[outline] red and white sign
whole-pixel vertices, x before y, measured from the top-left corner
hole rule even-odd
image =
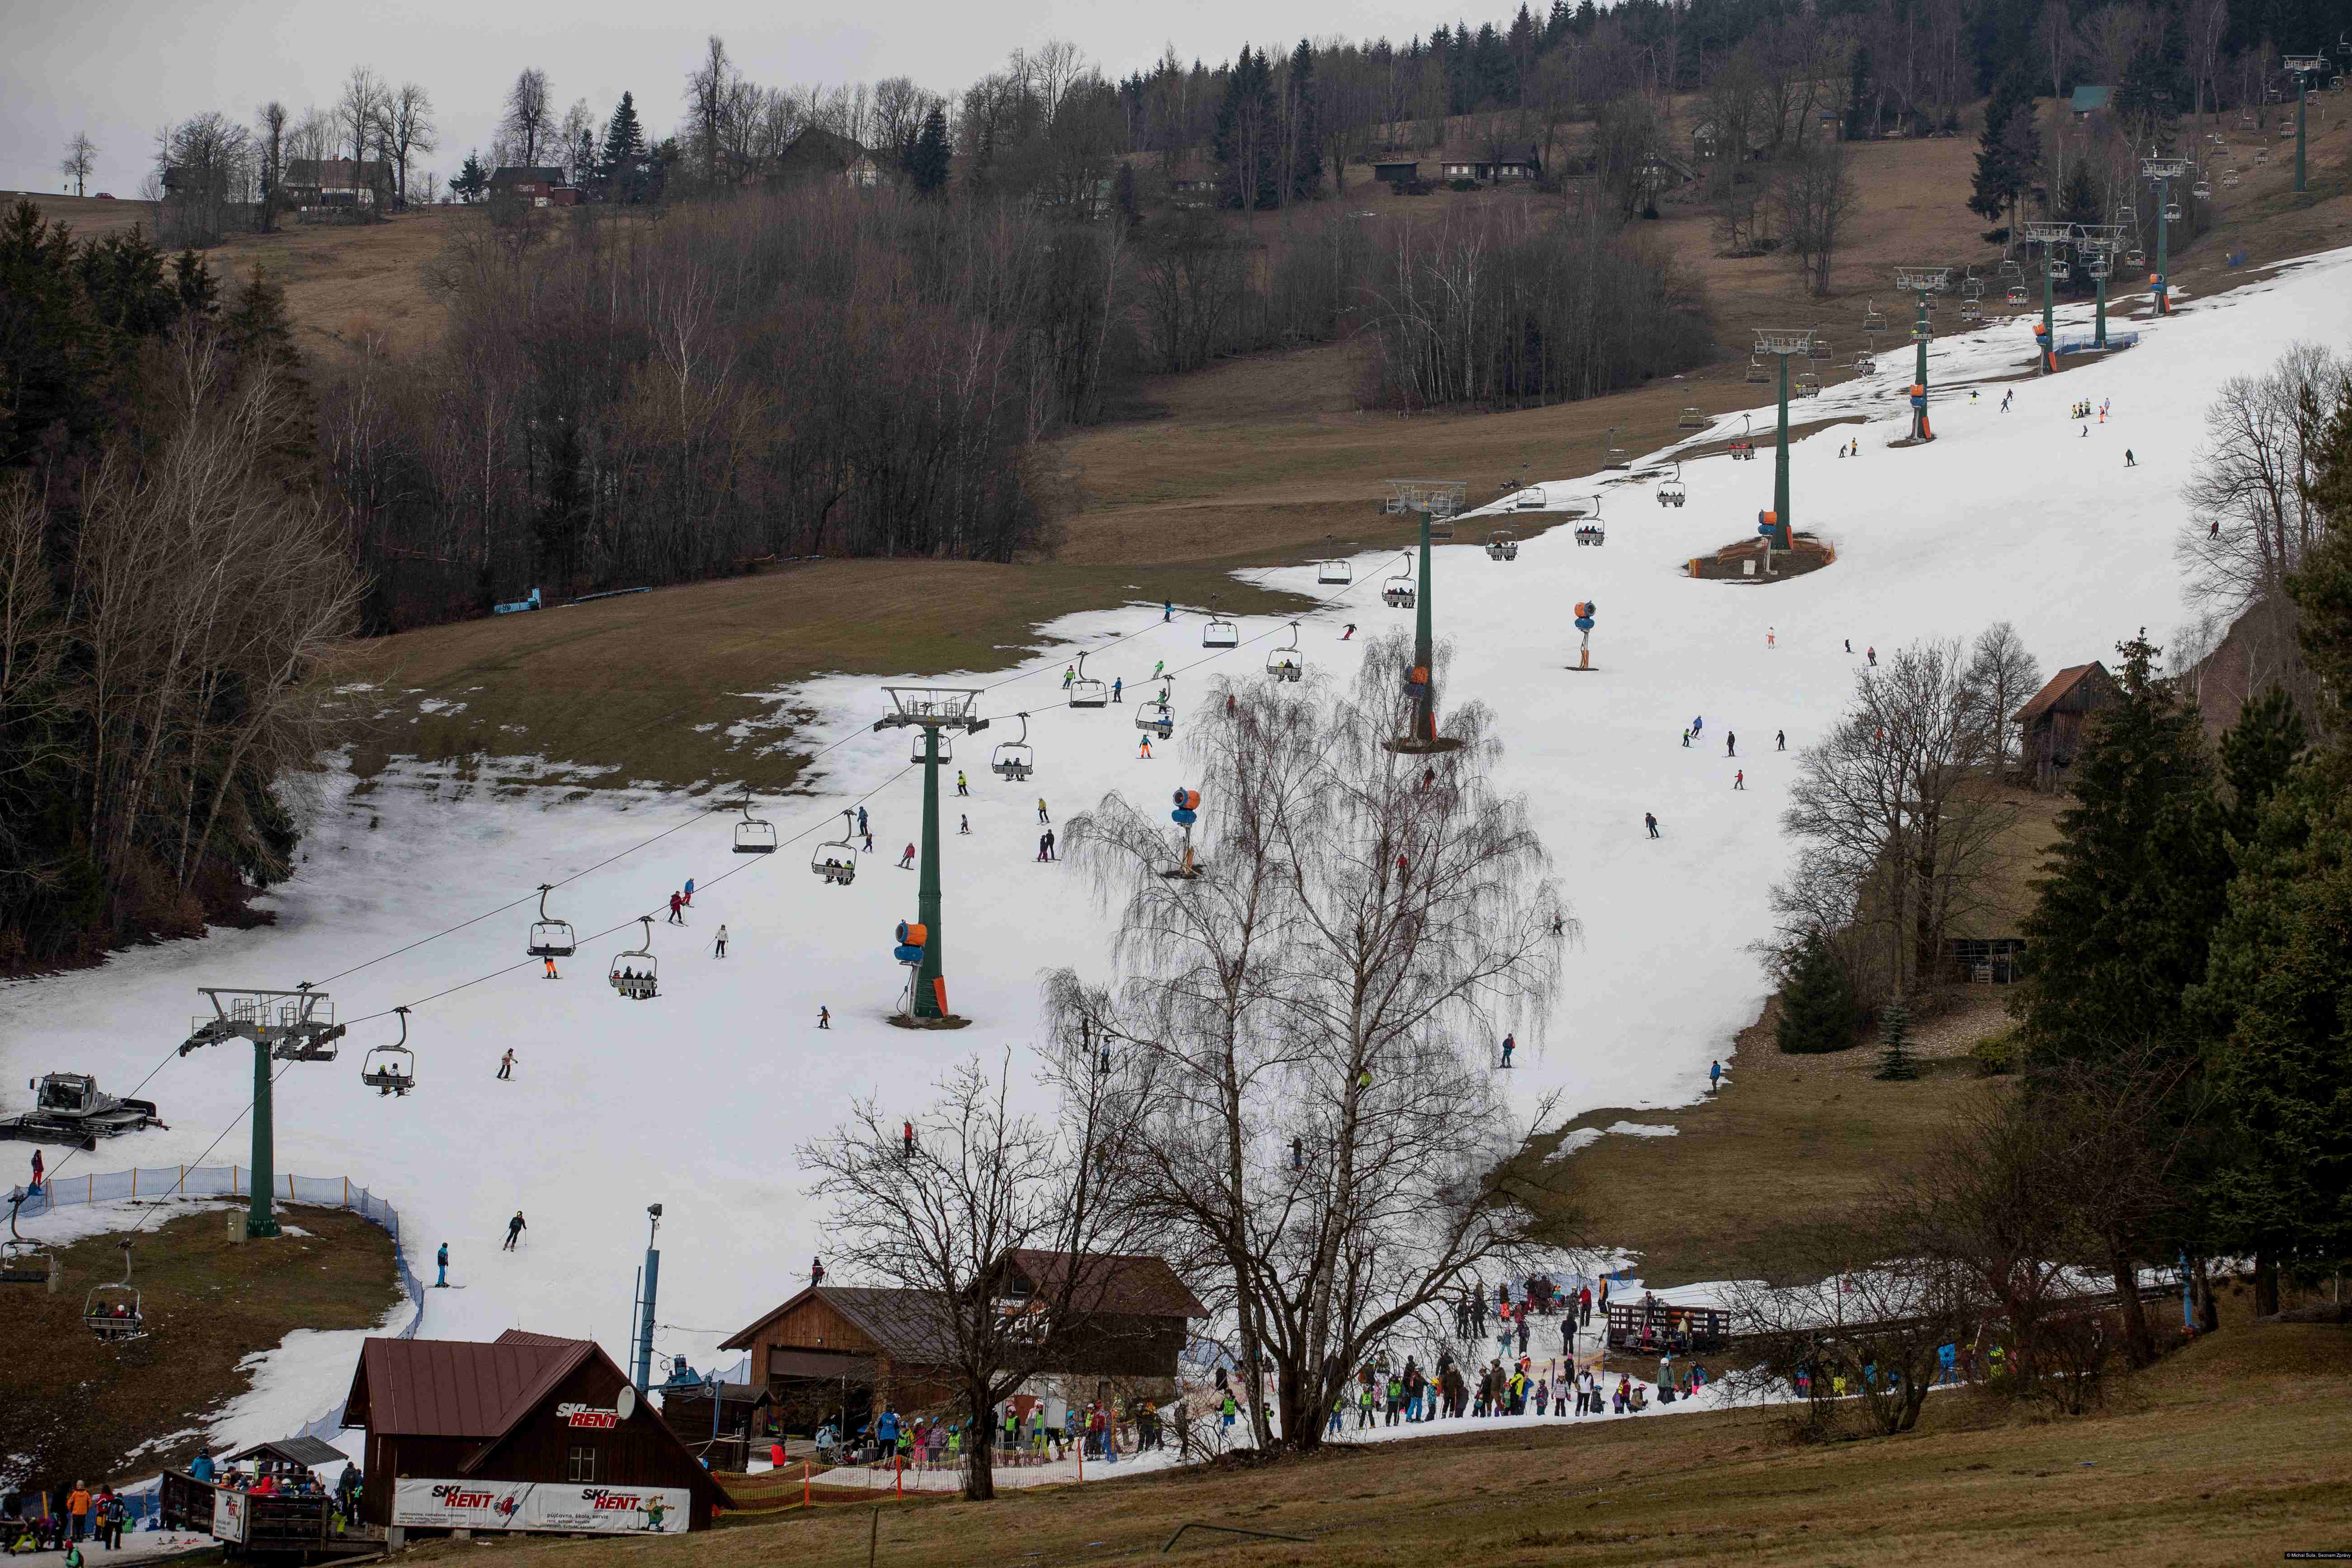
[[[214,1539],[235,1543],[245,1543],[247,1535],[248,1499],[244,1492],[226,1487],[216,1487],[214,1490],[214,1507],[211,1534]]]
[[[617,1426],[622,1417],[618,1410],[612,1407],[598,1407],[578,1403],[563,1403],[557,1405],[556,1412],[567,1426],[577,1428],[610,1429]]]
[[[684,1533],[692,1495],[684,1489],[603,1487],[576,1483],[475,1482],[404,1479],[396,1481],[391,1523],[406,1528],[457,1528],[611,1533]]]

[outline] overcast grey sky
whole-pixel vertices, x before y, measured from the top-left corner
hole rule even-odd
[[[365,64],[394,83],[415,79],[432,92],[443,133],[440,149],[417,165],[449,175],[471,146],[487,149],[500,94],[521,68],[544,68],[559,108],[584,96],[602,121],[624,89],[634,90],[649,134],[673,130],[681,113],[681,87],[709,33],[720,33],[746,74],[763,84],[834,83],[905,75],[935,90],[953,91],[999,65],[1011,48],[1067,38],[1113,77],[1147,65],[1171,41],[1185,58],[1224,59],[1243,41],[1287,47],[1302,36],[1405,37],[1426,30],[1452,9],[1404,0],[1187,0],[1159,4],[1043,0],[1015,5],[935,0],[820,5],[730,0],[586,0],[524,5],[507,0],[378,0],[349,5],[255,0],[0,0],[0,188],[58,191],[64,142],[85,129],[100,146],[92,188],[131,197],[148,171],[157,127],[209,108],[247,121],[259,103],[276,97],[294,110],[331,101],[352,65]],[[1503,0],[1471,14],[1473,24],[1502,15]]]

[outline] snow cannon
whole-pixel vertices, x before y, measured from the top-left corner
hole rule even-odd
[[[1767,540],[1769,547],[1786,550],[1790,547],[1789,533],[1775,510],[1766,509],[1759,511],[1757,532]]]
[[[1572,605],[1574,623],[1580,635],[1579,663],[1574,668],[1580,670],[1590,670],[1590,632],[1593,628],[1597,616],[1597,603],[1593,601],[1579,601]]]
[[[1409,669],[1405,684],[1405,691],[1408,698],[1415,701],[1420,701],[1427,698],[1430,676],[1428,667],[1416,665]]]
[[[2054,342],[2045,323],[2035,322],[2032,329],[2045,374],[2055,374],[2057,369],[2055,363]]]
[[[1187,828],[1196,822],[1201,795],[1199,791],[1180,787],[1173,792],[1174,808],[1171,813],[1171,821]]]
[[[1909,388],[1909,398],[1914,416],[1913,437],[1914,440],[1926,441],[1934,439],[1927,417],[1927,397],[1925,384],[1916,383]]]
[[[900,921],[897,928],[897,945],[894,950],[894,956],[898,962],[912,966],[920,964],[928,937],[928,927],[919,922]]]
[[[1581,601],[1573,605],[1576,627],[1581,632],[1589,632],[1593,627],[1597,612],[1596,603],[1591,601]]]

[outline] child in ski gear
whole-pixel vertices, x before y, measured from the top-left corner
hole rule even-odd
[[[898,868],[912,868],[917,853],[917,847],[911,842],[906,847]]]
[[[817,1028],[822,1029],[830,1029],[830,1015],[828,1007],[821,1005],[819,1012]]]
[[[682,917],[683,900],[680,893],[674,891],[668,900],[668,910],[667,923],[684,924]]]
[[[960,814],[960,835],[968,836],[971,831],[969,825],[968,814]]]
[[[1123,678],[1115,678],[1111,689],[1111,699],[1114,703],[1121,703],[1123,697]]]
[[[1739,791],[1744,791],[1744,770],[1736,770],[1733,790]]]

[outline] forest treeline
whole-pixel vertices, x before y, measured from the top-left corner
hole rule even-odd
[[[169,260],[134,230],[79,243],[21,199],[0,223],[0,971],[68,963],[142,936],[200,934],[206,922],[236,921],[249,895],[288,873],[298,830],[282,789],[314,759],[323,736],[313,679],[322,659],[352,628],[359,587],[339,504],[317,478],[312,415],[278,291],[258,275],[226,290],[194,254]]]

